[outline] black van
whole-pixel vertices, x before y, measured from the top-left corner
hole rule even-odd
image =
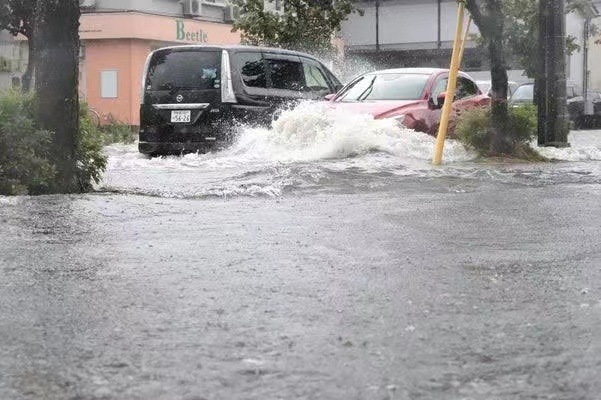
[[[277,109],[288,103],[305,99],[323,99],[325,95],[335,92],[342,87],[340,81],[317,59],[307,54],[282,49],[238,46],[186,45],[162,48],[152,52],[148,57],[144,70],[140,112],[139,152],[150,155],[177,154],[185,152],[205,151],[230,141],[233,123],[269,125]]]

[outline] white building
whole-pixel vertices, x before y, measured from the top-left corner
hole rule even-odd
[[[452,44],[455,34],[457,15],[457,0],[361,0],[357,5],[364,10],[364,15],[353,14],[343,25],[342,38],[345,43],[345,55],[352,60],[359,59],[373,67],[427,66],[448,67],[450,61]],[[583,40],[585,16],[576,11],[566,15],[566,33],[573,35],[581,46],[581,50],[569,56],[566,67],[567,79],[582,86],[584,74]],[[488,57],[485,49],[477,49],[474,42],[468,41],[461,68],[479,79],[490,79],[487,61]],[[509,59],[510,80],[523,81],[527,79],[520,70],[519,65],[513,65]],[[596,76],[596,71],[591,70],[592,86],[601,88],[601,69]],[[472,24],[469,33],[478,33],[477,28]],[[599,49],[599,60],[601,60],[601,45]],[[589,67],[594,64],[589,61]]]

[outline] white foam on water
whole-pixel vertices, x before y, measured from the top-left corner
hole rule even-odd
[[[372,116],[332,108],[327,102],[304,102],[293,108],[282,112],[270,128],[239,127],[234,144],[224,150],[201,154],[191,154],[148,159],[137,152],[137,145],[115,145],[105,148],[109,155],[107,170],[98,188],[102,189],[169,197],[186,197],[258,195],[280,196],[286,188],[303,188],[317,186],[332,173],[342,173],[351,169],[369,173],[381,172],[404,175],[414,175],[432,169],[431,160],[434,147],[434,137],[402,127],[395,120],[374,120]],[[445,164],[470,160],[476,157],[456,141],[447,140],[443,155]]]
[[[601,130],[591,130],[587,131],[571,131],[568,137],[569,147],[562,148],[550,147],[539,147],[533,144],[533,147],[541,154],[546,157],[563,161],[601,161]]]
[[[352,158],[376,152],[382,152],[398,157],[430,161],[434,146],[434,138],[423,133],[414,131],[401,126],[394,120],[390,119],[375,120],[371,115],[351,113],[350,111],[332,108],[327,102],[305,102],[292,109],[283,112],[270,128],[243,129],[231,152],[241,155],[273,161],[286,162],[310,161]],[[444,159],[450,162],[470,160],[474,158],[473,153],[465,150],[462,145],[454,141],[446,141]]]
[[[241,196],[279,196],[290,188],[319,188],[325,185],[335,185],[345,180],[354,186],[369,187],[378,184],[379,174],[426,177],[463,177],[469,179],[488,179],[532,183],[587,179],[595,182],[601,174],[601,163],[584,161],[601,161],[601,131],[574,131],[570,135],[571,148],[555,148],[547,147],[538,149],[544,156],[567,161],[559,166],[555,164],[531,164],[514,168],[506,165],[502,167],[469,162],[477,157],[456,140],[445,141],[442,168],[431,165],[435,139],[429,135],[402,127],[393,120],[375,120],[370,116],[333,108],[326,102],[305,102],[292,109],[283,111],[270,128],[240,127],[234,142],[229,148],[204,154],[191,154],[148,159],[138,153],[136,144],[108,146],[109,162],[100,189],[170,197]],[[575,174],[565,173],[574,170]]]

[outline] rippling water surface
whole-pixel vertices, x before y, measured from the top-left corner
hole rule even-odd
[[[523,164],[509,163],[484,163],[475,161],[475,154],[467,150],[458,142],[447,140],[443,157],[443,165],[437,167],[430,164],[435,140],[430,136],[397,126],[393,120],[374,120],[369,116],[328,109],[321,103],[304,103],[295,109],[284,112],[271,129],[251,128],[240,128],[235,143],[228,149],[218,152],[148,159],[137,152],[137,144],[108,146],[109,162],[100,190],[161,196],[190,198],[210,196],[266,195],[279,196],[285,193],[302,190],[369,189],[385,186],[400,180],[433,179],[444,177],[475,181],[490,180],[515,184],[538,185],[569,183],[601,183],[601,131],[575,131],[570,133],[570,148],[539,148],[540,153],[559,161],[552,163]]]

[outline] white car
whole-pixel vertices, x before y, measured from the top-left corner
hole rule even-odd
[[[478,80],[480,81],[476,81],[476,83],[482,92],[483,93],[489,96],[491,96],[491,86],[492,82],[489,80]],[[515,90],[519,85],[518,83],[513,81],[509,81],[508,84],[508,98],[510,98]]]

